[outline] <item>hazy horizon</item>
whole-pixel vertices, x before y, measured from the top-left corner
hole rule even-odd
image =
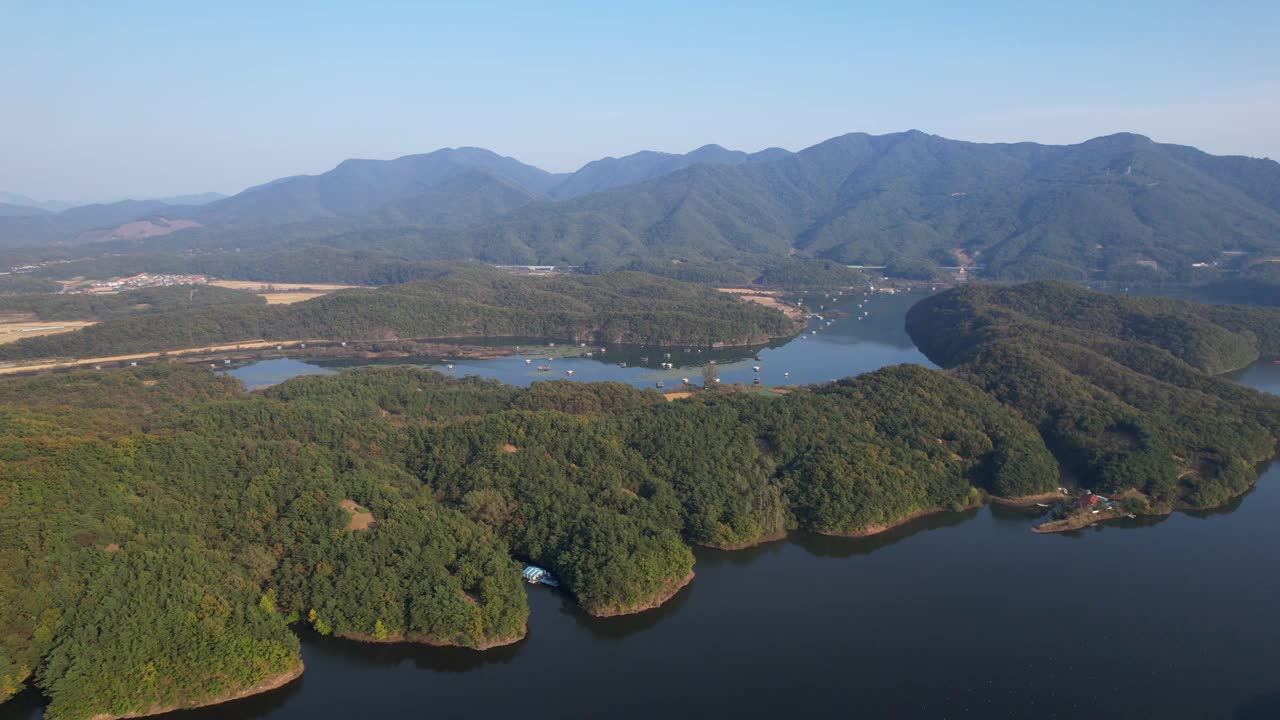
[[[386,159],[457,146],[480,146],[553,172],[570,172],[590,160],[648,150],[683,153],[709,143],[751,152],[775,145],[794,151],[848,132],[889,133],[913,128],[962,141],[1070,144],[1123,130],[1220,154],[1280,158],[1280,53],[1270,39],[1280,24],[1280,8],[1259,2],[1209,9],[1190,3],[1133,4],[1115,9],[971,8],[939,3],[885,9],[822,5],[796,10],[758,4],[657,5],[602,9],[582,2],[535,8],[513,4],[470,5],[377,3],[322,8],[286,2],[267,8],[235,2],[207,8],[140,2],[66,9],[19,1],[0,32],[0,71],[14,112],[0,114],[0,190],[44,201],[91,202],[215,192],[230,194],[282,176],[322,173],[348,157]]]

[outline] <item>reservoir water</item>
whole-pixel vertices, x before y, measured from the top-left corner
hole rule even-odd
[[[1030,533],[1036,513],[993,506],[930,517],[873,538],[856,540],[800,535],[737,553],[697,549],[696,580],[664,607],[636,616],[600,620],[586,616],[564,595],[547,587],[529,587],[530,633],[517,645],[484,652],[401,645],[367,645],[303,633],[304,677],[283,689],[224,706],[173,714],[172,720],[514,717],[559,718],[744,717],[1009,718],[1280,718],[1280,469],[1270,467],[1253,491],[1218,510],[1102,525],[1069,536]],[[873,299],[871,321],[844,317],[808,339],[749,355],[727,353],[717,362],[726,381],[750,378],[753,364],[790,372],[790,382],[820,381],[899,362],[924,362],[901,330],[902,314],[913,298]],[[554,361],[557,368],[576,368],[574,379],[615,379],[648,386],[657,370],[577,357]],[[234,371],[250,385],[335,368],[333,364],[271,361]],[[518,358],[455,364],[455,370],[524,383],[536,379]],[[1237,382],[1280,392],[1280,367],[1268,360],[1236,375]],[[0,709],[2,720],[39,717],[39,699],[30,694]],[[682,359],[674,375],[700,380],[699,361]]]
[[[816,295],[809,298],[812,307],[823,319],[811,318],[803,339],[797,338],[764,348],[725,348],[608,346],[602,354],[600,346],[578,347],[562,342],[553,345],[542,339],[490,339],[487,344],[521,347],[518,355],[487,360],[399,359],[375,363],[365,360],[302,360],[283,358],[257,362],[229,371],[249,388],[277,383],[296,375],[331,372],[346,367],[375,364],[416,364],[458,376],[477,375],[516,385],[527,385],[538,380],[561,379],[628,382],[640,387],[653,387],[661,381],[667,390],[675,389],[685,377],[699,386],[703,381],[702,368],[714,360],[722,383],[752,383],[758,377],[764,385],[817,383],[870,371],[884,366],[903,363],[931,364],[914,346],[903,327],[903,314],[922,294],[874,294],[865,302],[861,295],[840,302],[836,315],[826,315],[825,298]],[[549,366],[549,371],[538,371],[538,366]],[[664,370],[664,362],[674,367]]]

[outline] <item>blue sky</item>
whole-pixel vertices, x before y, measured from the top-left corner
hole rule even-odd
[[[750,151],[773,145],[797,149],[848,131],[890,132],[914,128],[962,140],[1068,143],[1123,129],[1224,154],[1280,157],[1280,2],[1263,2],[1055,3],[894,2],[886,3],[645,2],[641,3],[536,2],[97,2],[0,0],[0,83],[7,108],[0,115],[0,189],[44,199],[97,200],[210,191],[232,192],[283,175],[322,172],[346,157],[389,158],[448,146],[479,145],[553,171],[569,171],[591,159],[649,149],[683,152],[709,142]]]

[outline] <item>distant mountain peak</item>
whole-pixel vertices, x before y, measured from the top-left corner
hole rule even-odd
[[[771,148],[759,153],[750,154],[711,143],[699,147],[683,155],[649,150],[643,150],[620,158],[608,157],[588,163],[551,190],[551,195],[556,199],[567,199],[641,183],[664,176],[696,164],[738,165],[747,163],[772,161],[791,154],[780,148]]]

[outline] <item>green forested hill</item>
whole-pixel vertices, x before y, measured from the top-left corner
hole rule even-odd
[[[1275,455],[1280,431],[1280,400],[1213,376],[1280,353],[1280,310],[1228,306],[1208,306],[1160,298],[1128,298],[1092,292],[1068,283],[1045,282],[1007,287],[969,285],[931,297],[910,309],[906,328],[922,351],[933,361],[986,390],[1036,424],[1062,463],[1108,495],[1136,488],[1163,509],[1182,504],[1206,508],[1247,489],[1256,477],[1255,463]]]
[[[522,336],[616,343],[715,345],[760,343],[796,332],[795,325],[778,310],[743,301],[711,289],[637,273],[620,272],[602,276],[568,275],[546,278],[518,277],[484,267],[450,271],[436,279],[377,288],[342,291],[292,305],[281,306],[226,304],[117,317],[78,331],[23,340],[0,346],[0,359],[16,360],[51,357],[94,357],[185,348],[245,340],[319,339],[361,341],[476,336]]]
[[[385,206],[441,189],[463,177],[480,174],[502,181],[531,197],[543,196],[557,180],[557,176],[481,148],[444,148],[430,153],[406,156],[388,161],[354,159],[345,161],[330,171],[317,175],[282,178],[202,207],[191,216],[207,225],[275,225],[319,218],[350,217],[377,212]]]
[[[1258,252],[1280,249],[1280,204],[1267,188],[1280,182],[1280,166],[1272,161],[1213,157],[1191,149],[1162,145],[1136,135],[1110,136],[1071,146],[976,144],[911,132],[877,137],[859,134],[838,137],[774,162],[726,166],[694,166],[638,186],[621,188],[549,206],[531,206],[461,236],[480,257],[488,249],[550,261],[582,262],[606,254],[693,254],[721,258],[752,252],[783,253],[793,247],[805,254],[856,264],[882,265],[906,255],[955,265],[954,249],[968,253],[993,274],[1029,272],[1025,263],[1050,262],[1076,270],[1116,268],[1151,259],[1167,271],[1214,258],[1223,250]]]
[[[581,265],[599,272],[651,261],[747,262],[759,271],[767,260],[797,255],[860,265],[918,268],[923,264],[978,264],[987,276],[1002,279],[1081,279],[1091,273],[1122,280],[1188,279],[1193,263],[1221,261],[1223,252],[1260,256],[1280,252],[1280,164],[1264,159],[1213,156],[1191,148],[1157,143],[1137,134],[1116,134],[1069,146],[970,143],[912,131],[876,136],[853,132],[793,153],[767,151],[753,155],[707,147],[684,156],[649,153],[590,163],[572,176],[556,176],[479,149],[464,148],[386,161],[349,161],[322,175],[283,179],[187,212],[203,226],[148,241],[104,244],[101,251],[143,253],[198,247],[203,254],[278,251],[319,246],[358,251],[378,250],[403,260],[472,259],[501,263]],[[53,222],[44,218],[0,218],[0,244],[22,244],[20,226]]]
[[[619,158],[608,157],[590,162],[557,183],[551,190],[552,198],[566,199],[644,182],[696,164],[712,164],[735,165],[757,162],[768,162],[788,156],[790,152],[777,147],[754,153],[730,150],[712,143],[684,154],[643,151]]]
[[[986,490],[1002,494],[1033,494],[1057,485],[1057,468],[1032,427],[968,384],[935,371],[905,366],[781,396],[740,393],[670,404],[657,393],[614,384],[539,383],[526,390],[409,368],[366,369],[291,381],[259,395],[237,393],[234,381],[176,366],[0,380],[0,692],[0,701],[31,681],[50,699],[50,720],[120,715],[200,704],[298,671],[298,643],[286,623],[304,621],[322,633],[369,640],[407,640],[481,647],[522,638],[529,615],[514,556],[551,568],[588,612],[607,614],[640,610],[663,601],[688,580],[694,564],[690,544],[736,547],[776,537],[791,526],[841,535],[877,530],[919,512],[970,505]]]

